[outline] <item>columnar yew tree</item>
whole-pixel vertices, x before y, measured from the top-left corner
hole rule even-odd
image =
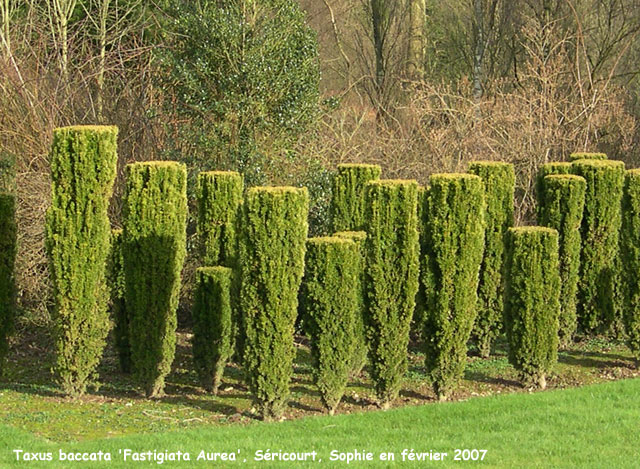
[[[597,160],[607,160],[608,158],[605,153],[598,153],[580,152],[576,152],[569,155],[570,161],[575,161],[584,159]]]
[[[302,296],[308,321],[308,330],[311,340],[311,347],[314,364],[314,380],[319,389],[324,406],[333,414],[345,391],[353,363],[354,346],[357,339],[356,320],[360,279],[359,247],[349,238],[330,237],[308,239],[305,263],[305,273],[302,286]]]
[[[505,314],[505,325],[509,346],[509,361],[518,371],[525,384],[537,384],[542,388],[546,388],[546,376],[557,360],[560,281],[558,257],[558,234],[556,230],[544,227],[521,227],[509,229],[507,243]]]
[[[410,326],[415,306],[415,298],[418,288],[419,248],[417,225],[417,196],[418,186],[415,181],[391,180],[370,181],[366,188],[365,214],[367,238],[365,242],[365,281],[367,293],[366,307],[367,333],[369,341],[371,364],[370,372],[379,402],[385,408],[398,396],[403,376],[407,368],[407,352]]]
[[[232,281],[232,269],[224,267],[217,266],[199,268],[196,272],[196,286],[195,301],[193,311],[193,340],[192,344],[194,364],[200,380],[205,389],[216,394],[222,379],[226,364],[233,352],[232,333],[231,289]]]
[[[568,162],[553,162],[541,165],[538,169],[536,177],[536,198],[538,202],[538,210],[540,207],[540,202],[542,199],[544,191],[544,178],[549,175],[566,174],[572,174],[572,164]]]
[[[624,278],[624,295],[623,318],[627,336],[627,343],[633,354],[637,363],[640,362],[640,239],[640,169],[628,170],[625,177],[624,193],[622,208],[622,226],[620,247]]]
[[[307,220],[309,199],[307,190],[289,187],[255,187],[248,191],[243,205],[239,249],[241,280],[240,309],[243,315],[241,319],[244,332],[244,366],[248,383],[262,417],[267,419],[280,416],[284,410],[289,396],[289,383],[293,372],[294,346],[294,329],[297,312],[298,291],[304,270],[305,245],[308,228]]]
[[[368,345],[365,327],[365,299],[366,295],[365,284],[364,254],[366,235],[365,231],[342,231],[334,234],[333,236],[352,240],[356,245],[358,253],[357,259],[358,267],[358,277],[357,284],[355,288],[357,292],[356,299],[355,331],[351,371],[354,376],[359,375],[367,362],[368,352]]]
[[[617,161],[581,159],[572,163],[572,172],[586,179],[585,205],[581,229],[582,243],[580,275],[578,297],[578,325],[584,332],[603,331],[611,325],[615,318],[614,285],[619,247],[619,233],[621,225],[621,205],[624,177],[624,163]]]
[[[109,288],[111,300],[111,309],[114,326],[114,331],[115,345],[118,355],[121,370],[125,373],[130,373],[132,368],[131,361],[131,347],[129,334],[130,322],[130,316],[127,312],[125,301],[125,283],[123,249],[123,233],[121,229],[112,231],[111,244],[111,250],[108,262],[108,267],[107,271]]]
[[[128,164],[126,168],[126,188],[123,215],[125,290],[126,309],[130,315],[131,358],[136,378],[149,398],[163,394],[165,377],[169,373],[175,352],[177,318],[176,314],[180,287],[180,276],[186,252],[186,227],[187,209],[186,186],[186,167],[176,162],[160,161]]]
[[[237,238],[236,229],[236,220],[243,195],[244,182],[241,175],[236,172],[211,171],[198,174],[197,200],[198,204],[198,217],[197,228],[202,254],[202,263],[206,266],[214,266],[221,265],[229,267],[234,267],[236,263]]]
[[[445,400],[455,388],[463,373],[466,363],[467,345],[476,317],[478,280],[484,247],[484,220],[485,206],[483,182],[479,176],[464,174],[433,174],[430,179],[430,187],[426,200],[425,214],[426,218],[421,275],[425,290],[426,304],[424,322],[425,362],[435,390],[441,401]]]
[[[488,357],[494,340],[499,334],[502,327],[503,299],[504,240],[507,229],[513,225],[514,217],[514,210],[515,172],[512,164],[488,161],[486,162],[472,162],[469,167],[469,172],[478,176],[482,179],[485,190],[485,244],[479,279],[477,316],[472,334],[476,341],[481,356]]]
[[[55,368],[64,392],[71,394],[83,394],[93,375],[102,355],[110,325],[107,308],[108,296],[105,279],[106,263],[109,252],[111,231],[107,211],[116,174],[117,156],[117,127],[78,126],[61,128],[54,131],[51,152],[52,202],[46,217],[46,246],[50,261],[50,269],[55,305],[53,316],[55,335],[56,363]]]
[[[333,229],[335,231],[350,231],[363,230],[365,223],[365,186],[370,181],[380,179],[381,169],[379,165],[357,164],[339,164],[333,181],[332,196],[330,211]]]
[[[5,360],[8,350],[8,336],[12,333],[15,319],[15,283],[14,272],[17,247],[16,206],[14,189],[14,162],[13,158],[0,154],[0,375],[2,374]]]
[[[540,225],[552,228],[558,231],[559,239],[560,297],[560,306],[558,332],[560,346],[565,347],[570,344],[577,327],[576,306],[580,264],[581,240],[580,229],[582,221],[586,185],[586,181],[581,177],[573,175],[550,175],[545,178],[543,195],[539,203],[538,221]]]

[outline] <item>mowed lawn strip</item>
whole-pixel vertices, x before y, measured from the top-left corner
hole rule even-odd
[[[315,417],[278,423],[196,429],[164,433],[146,434],[60,445],[39,440],[9,427],[0,427],[0,467],[70,467],[69,463],[57,463],[58,450],[87,452],[110,451],[114,460],[109,464],[90,463],[76,464],[72,467],[145,467],[158,466],[157,462],[132,464],[123,460],[118,450],[128,448],[135,451],[188,451],[191,457],[190,463],[163,463],[165,467],[210,467],[215,463],[194,461],[201,449],[211,453],[241,451],[237,464],[246,467],[311,467],[319,464],[328,467],[346,467],[346,463],[330,462],[330,451],[346,452],[362,449],[373,453],[374,461],[365,463],[353,462],[348,467],[434,466],[439,468],[464,466],[493,467],[564,467],[568,468],[637,467],[640,455],[640,379],[630,379],[580,388],[527,394],[523,393],[472,399],[468,401],[401,408],[385,412],[375,412],[329,417]],[[316,450],[322,462],[254,462],[255,451],[268,449],[272,451],[301,452]],[[54,461],[49,463],[17,464],[12,450],[15,446],[30,451],[52,451]],[[401,453],[404,448],[422,452],[435,451],[448,453],[446,460],[428,463],[402,462]],[[452,460],[456,449],[487,449],[484,461],[466,463]],[[380,452],[395,452],[395,464],[378,460]],[[217,462],[218,467],[231,467],[233,463]]]

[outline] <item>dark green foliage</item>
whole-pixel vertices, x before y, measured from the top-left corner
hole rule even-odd
[[[202,263],[206,266],[212,266],[221,265],[229,267],[234,267],[236,263],[237,238],[236,231],[236,220],[243,195],[244,183],[241,175],[236,172],[211,171],[198,174],[198,187],[197,191],[198,207],[198,220],[197,227],[202,255]]]
[[[416,303],[412,325],[412,333],[421,337],[424,332],[424,320],[426,305],[426,297],[424,285],[422,281],[419,281],[419,287],[415,299]],[[418,192],[418,205],[417,209],[419,241],[420,249],[420,262],[422,262],[424,246],[425,246],[426,240],[425,236],[426,216],[425,210],[428,193],[428,188],[419,185]]]
[[[148,162],[129,164],[126,168],[126,184],[123,217],[125,288],[126,308],[130,316],[131,355],[135,376],[149,398],[163,394],[165,376],[169,373],[174,356],[175,349],[177,318],[176,313],[179,297],[181,272],[186,252],[186,225],[187,209],[186,186],[186,168],[181,164],[173,162]]]
[[[52,201],[46,216],[46,245],[50,263],[50,269],[55,305],[53,316],[56,356],[56,372],[64,391],[72,395],[84,393],[101,358],[110,326],[108,311],[108,295],[105,277],[107,258],[109,254],[111,230],[107,212],[116,174],[117,156],[117,127],[79,126],[62,128],[54,130],[51,154]]]
[[[314,380],[320,391],[322,401],[332,415],[344,393],[353,364],[354,348],[358,334],[356,321],[360,281],[360,254],[358,246],[348,238],[323,237],[308,239],[305,263],[305,274],[302,286],[302,296],[308,321],[307,329],[311,339],[311,347],[314,364]]]
[[[417,198],[418,186],[415,181],[389,180],[380,180],[367,183],[365,194],[365,214],[367,238],[365,244],[366,322],[371,366],[370,372],[379,402],[383,407],[387,407],[398,395],[404,374],[407,369],[407,353],[410,325],[414,313],[416,293],[418,289],[419,247],[417,225]]]
[[[334,233],[334,236],[351,240],[356,244],[358,252],[358,257],[357,259],[359,272],[358,283],[356,287],[357,292],[356,299],[357,304],[356,309],[356,321],[352,364],[351,369],[353,376],[358,376],[367,363],[368,353],[368,345],[365,326],[365,313],[366,315],[365,302],[366,295],[365,284],[364,253],[366,237],[366,232],[362,231],[344,231]]]
[[[123,249],[123,233],[121,229],[112,231],[111,242],[111,249],[108,264],[107,275],[111,301],[111,309],[114,326],[114,330],[115,346],[118,354],[121,371],[125,373],[130,373],[132,369],[131,356],[131,347],[129,334],[130,324],[130,317],[127,311],[125,303],[125,283]]]
[[[430,185],[424,210],[426,221],[422,252],[421,275],[426,298],[426,304],[424,322],[425,362],[435,390],[441,400],[447,399],[461,378],[466,364],[467,345],[476,317],[479,274],[484,248],[484,215],[485,211],[484,186],[481,177],[467,174],[433,174],[430,179]]]
[[[196,270],[196,286],[195,301],[193,311],[193,339],[192,343],[194,364],[200,380],[205,389],[216,394],[222,379],[226,364],[233,352],[232,335],[232,318],[231,299],[232,269],[224,267],[204,267]]]
[[[472,162],[469,167],[469,172],[478,176],[482,179],[485,189],[485,243],[484,254],[481,266],[478,289],[478,300],[477,315],[472,335],[476,341],[481,356],[488,357],[494,340],[499,334],[502,328],[503,300],[503,279],[505,235],[508,228],[514,225],[514,206],[515,176],[513,165],[506,163],[487,161],[489,162]]]
[[[561,287],[558,333],[560,346],[565,347],[570,344],[577,327],[576,307],[580,265],[581,240],[580,229],[582,221],[586,185],[586,181],[581,177],[573,175],[550,175],[545,178],[543,198],[539,201],[538,224],[557,230],[559,235],[559,262]]]
[[[607,160],[608,158],[606,154],[602,153],[577,152],[570,154],[569,159],[571,162],[584,159],[595,160]]]
[[[189,145],[189,166],[208,167],[213,162],[217,167],[240,171],[251,186],[262,182],[275,167],[271,162],[292,146],[298,136],[305,132],[318,115],[319,91],[319,67],[316,34],[305,22],[305,15],[296,0],[270,0],[266,1],[228,0],[224,2],[169,2],[163,26],[167,33],[167,46],[155,49],[162,72],[158,77],[165,91],[176,100],[170,100],[172,111],[186,119],[177,129],[176,149]]]
[[[621,253],[620,259],[622,263],[624,283],[624,293],[623,318],[627,336],[627,343],[637,361],[640,361],[640,169],[634,169],[626,172],[622,208],[622,225],[620,245]]]
[[[505,325],[509,346],[509,361],[518,371],[525,384],[536,384],[543,388],[546,386],[546,377],[557,360],[558,336],[558,326],[560,283],[558,253],[558,233],[555,229],[540,227],[521,227],[509,229],[507,244],[505,311]]]
[[[379,165],[355,164],[340,164],[334,177],[330,209],[333,231],[352,231],[363,230],[365,223],[365,185],[370,181],[380,179],[381,169]]]
[[[536,177],[536,199],[538,202],[538,210],[540,207],[540,202],[542,199],[544,191],[544,178],[549,175],[566,174],[572,174],[572,165],[568,162],[553,162],[541,165],[538,169]]]
[[[0,154],[0,375],[2,375],[5,361],[8,351],[8,337],[13,331],[16,311],[15,266],[17,247],[16,201],[13,189],[15,182],[14,163],[13,159]]]
[[[619,251],[619,234],[621,223],[621,203],[624,179],[624,163],[617,161],[583,159],[575,161],[572,165],[573,173],[583,177],[586,181],[585,203],[581,229],[582,243],[578,297],[578,326],[585,332],[606,331],[614,321],[616,316],[616,304],[614,300],[614,284],[617,275],[616,268]]]
[[[289,396],[289,384],[293,372],[294,346],[294,329],[297,312],[298,291],[304,271],[305,243],[308,230],[307,220],[309,200],[307,190],[288,187],[256,187],[248,191],[243,205],[239,249],[241,280],[240,309],[243,315],[242,324],[245,339],[244,348],[244,366],[248,383],[262,417],[267,419],[280,416],[284,410]]]

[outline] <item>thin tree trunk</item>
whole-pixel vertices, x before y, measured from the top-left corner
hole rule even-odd
[[[410,80],[419,80],[423,78],[424,74],[424,40],[425,8],[426,10],[425,0],[407,0],[410,2],[409,7],[409,32],[407,56],[406,71],[406,77]]]

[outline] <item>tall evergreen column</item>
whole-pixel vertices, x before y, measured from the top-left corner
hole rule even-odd
[[[98,126],[78,126],[55,129],[51,151],[52,203],[46,214],[46,245],[50,263],[50,269],[55,305],[53,316],[55,336],[56,363],[55,369],[62,387],[66,393],[75,395],[84,393],[102,356],[110,326],[107,308],[108,296],[105,275],[107,257],[109,253],[111,229],[107,212],[116,174],[117,158],[117,128]]]
[[[123,213],[123,250],[125,281],[125,301],[130,320],[131,357],[135,376],[149,398],[163,395],[166,375],[170,372],[175,352],[178,302],[181,282],[181,272],[186,253],[186,220],[187,216],[186,169],[183,164],[167,161],[132,163],[126,167],[126,189]]]

